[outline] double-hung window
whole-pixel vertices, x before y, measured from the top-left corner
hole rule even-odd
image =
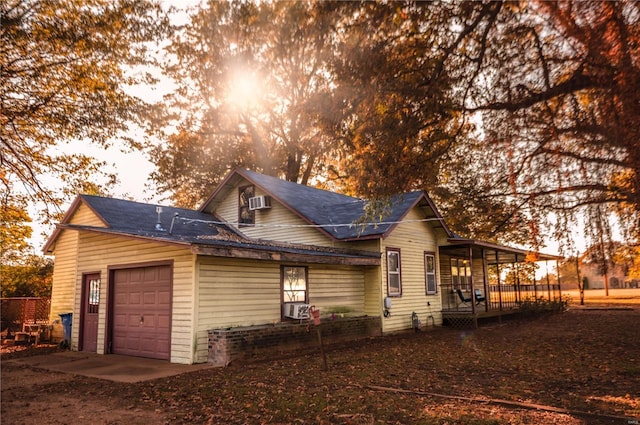
[[[283,303],[306,303],[308,300],[307,267],[295,266],[282,266],[281,271],[281,282],[283,298]]]
[[[425,252],[424,257],[425,272],[425,276],[426,294],[437,294],[436,272],[435,254],[432,252]]]
[[[386,252],[387,260],[387,290],[389,296],[401,296],[402,294],[400,250],[401,249],[393,248],[387,248]]]

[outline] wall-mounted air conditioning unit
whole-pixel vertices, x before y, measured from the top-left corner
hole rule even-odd
[[[298,319],[308,319],[310,316],[310,311],[309,313],[310,305],[309,304],[293,303],[285,303],[284,306],[284,316],[289,318]]]
[[[268,196],[255,196],[257,197],[253,197],[249,198],[249,210],[259,210],[271,208],[271,198]]]

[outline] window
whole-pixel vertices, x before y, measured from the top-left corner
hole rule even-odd
[[[465,259],[457,258],[451,258],[451,270],[453,289],[469,289],[471,282],[471,269],[469,260]]]
[[[400,255],[400,250],[393,248],[387,248],[387,274],[388,296],[400,296],[402,293],[401,278]]]
[[[93,314],[97,314],[99,309],[100,293],[100,278],[96,279],[92,279],[89,281],[88,302],[88,313]]]
[[[238,221],[239,225],[255,225],[255,211],[249,209],[249,199],[253,197],[255,192],[254,186],[245,186],[240,188],[239,189],[239,203],[238,201],[239,209],[239,216]]]
[[[426,294],[437,294],[436,271],[435,258],[435,254],[430,252],[425,252],[425,274]]]
[[[306,303],[308,299],[307,274],[307,268],[298,266],[282,266],[281,271],[281,283],[284,303]]]

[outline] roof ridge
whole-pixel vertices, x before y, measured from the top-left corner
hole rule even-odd
[[[295,187],[302,190],[315,191],[321,192],[329,196],[336,197],[347,198],[353,201],[364,201],[365,199],[344,194],[325,189],[290,181],[288,180],[265,174],[259,173],[255,171],[247,169],[242,169],[243,172],[247,174],[255,180],[259,182],[262,180],[270,180],[272,184],[288,186],[292,188]]]

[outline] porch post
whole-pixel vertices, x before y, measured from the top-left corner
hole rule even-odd
[[[538,300],[537,299],[537,283],[535,273],[535,269],[534,272],[533,280],[534,294],[534,299]],[[548,266],[547,268],[547,275],[548,273]],[[537,263],[536,264],[537,266]]]
[[[469,245],[468,251],[470,270],[471,271],[470,276],[471,303],[472,309],[472,314],[474,318],[474,327],[477,328],[478,326],[476,314],[475,301],[474,284],[473,261],[472,245]]]
[[[561,279],[559,265],[558,259],[556,257],[556,269],[557,275],[558,295],[559,299],[557,300],[562,301],[561,283]],[[555,290],[554,293],[555,295]]]
[[[522,300],[520,289],[520,275],[518,259],[518,254],[516,254],[515,257],[515,261],[514,265],[515,265],[516,274],[514,283],[516,299],[516,304],[521,304]]]
[[[482,261],[483,273],[483,282],[485,298],[485,311],[488,312],[489,310],[490,295],[489,291],[487,275],[487,266],[486,253],[484,248],[481,248]]]
[[[503,310],[502,299],[502,294],[500,278],[499,260],[499,256],[498,251],[496,248],[495,255],[496,262],[497,282],[499,298],[499,310],[501,311]]]
[[[547,263],[547,274],[546,278],[547,282],[548,296],[549,301],[551,301],[552,300],[551,295],[550,279],[548,271],[548,260],[544,261]]]

